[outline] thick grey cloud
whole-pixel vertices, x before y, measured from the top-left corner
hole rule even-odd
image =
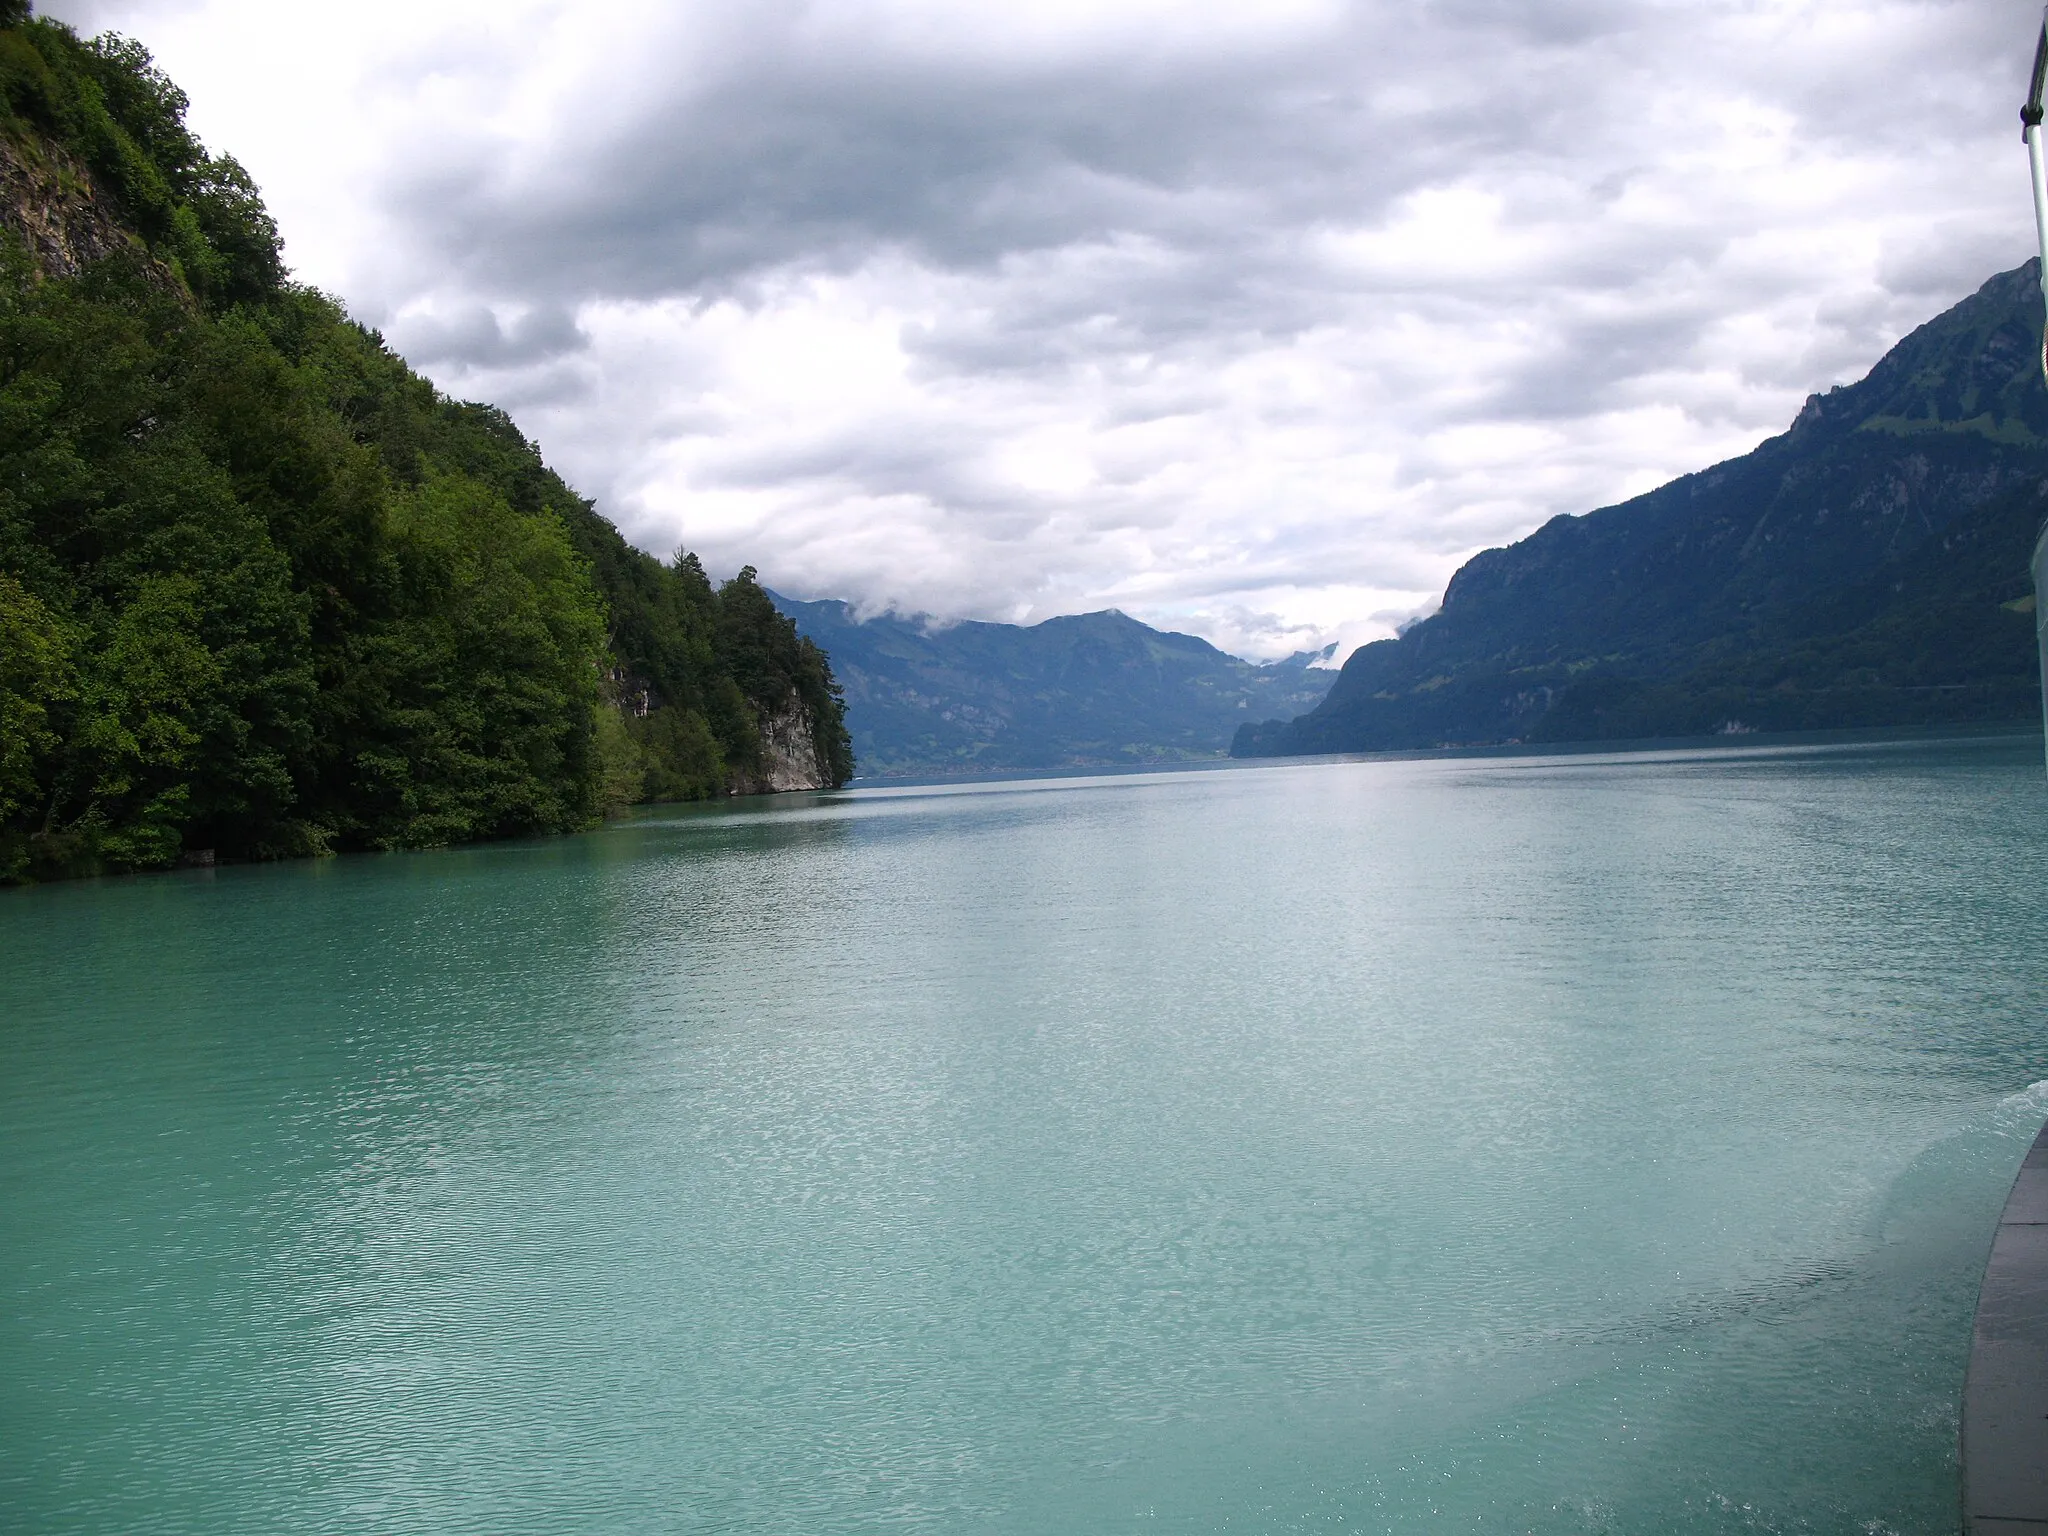
[[[686,541],[726,569],[748,559],[786,590],[955,615],[1028,618],[1107,603],[1262,654],[1381,634],[1426,606],[1470,551],[1745,448],[1788,421],[1805,393],[1860,373],[1900,334],[2029,251],[2025,175],[2014,115],[2036,13],[2004,0],[1274,0],[1239,6],[1161,0],[992,7],[969,0],[462,0],[273,6],[249,0],[78,0],[53,12],[140,35],[193,93],[195,125],[257,171],[305,276],[337,290],[450,391],[504,403],[637,539],[658,550]]]

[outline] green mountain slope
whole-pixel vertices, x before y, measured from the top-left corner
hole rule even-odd
[[[1552,520],[1520,543],[1476,555],[1450,581],[1441,610],[1400,637],[1359,648],[1317,710],[1240,730],[1232,750],[1243,756],[1504,742],[1638,738],[1748,729],[1784,730],[2032,719],[2038,707],[2028,557],[2048,507],[2048,404],[2037,358],[2043,311],[2035,263],[1994,278],[1973,296],[1904,339],[1861,382],[1811,398],[1790,430],[1745,455],[1611,508]]]
[[[848,724],[863,771],[879,774],[1110,765],[1185,760],[1223,754],[1238,723],[1277,710],[1305,710],[1318,702],[1334,674],[1309,666],[1320,657],[1300,655],[1267,667],[1243,661],[1194,636],[1158,631],[1115,611],[1058,617],[1029,627],[972,621],[942,627],[891,615],[860,621],[843,601],[802,602],[775,597],[805,635],[829,651],[845,691]]]
[[[329,299],[286,281],[275,228],[241,168],[206,151],[184,128],[185,99],[133,43],[97,38],[0,7],[0,880],[167,865],[190,853],[249,859],[343,848],[393,848],[573,828],[638,797],[717,794],[799,781],[842,783],[852,768],[830,669],[747,573],[716,591],[693,559],[667,566],[641,553],[550,471],[501,411],[445,399]]]

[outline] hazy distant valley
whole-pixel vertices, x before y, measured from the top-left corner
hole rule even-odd
[[[845,694],[846,718],[861,776],[1162,763],[1223,756],[1242,722],[1314,709],[1337,675],[1328,665],[1333,647],[1263,666],[1233,656],[1194,636],[1159,631],[1114,610],[1058,617],[1029,627],[973,621],[942,625],[920,617],[881,615],[861,621],[843,601],[795,601],[777,594],[774,601],[804,636],[827,653]]]
[[[862,775],[1037,769],[1253,756],[2032,720],[2038,702],[2029,555],[2048,508],[2048,401],[2034,373],[2042,304],[2033,263],[2002,275],[1898,343],[1861,382],[1813,397],[1789,429],[1750,452],[1612,508],[1553,519],[1522,541],[1472,557],[1450,581],[1441,610],[1399,636],[1359,648],[1335,674],[1326,651],[1259,666],[1113,611],[1064,616],[1031,627],[886,615],[859,621],[845,602],[774,601],[833,662]]]

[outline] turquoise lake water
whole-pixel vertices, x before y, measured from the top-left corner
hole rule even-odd
[[[1953,1532],[1957,1397],[1990,1229],[2048,1095],[2048,793],[2039,740],[1572,758],[1352,762],[853,793],[657,811],[578,839],[0,891],[0,1531],[23,1532],[724,1532]]]

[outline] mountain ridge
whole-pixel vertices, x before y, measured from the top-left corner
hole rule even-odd
[[[2037,703],[2027,558],[2048,504],[2048,401],[2037,363],[2042,307],[2035,262],[1990,278],[1978,291],[1900,340],[1861,380],[1810,396],[1790,427],[1752,450],[1610,507],[1554,517],[1520,541],[1475,555],[1450,578],[1440,610],[1397,637],[1358,648],[1315,711],[1242,727],[1232,742],[1235,756],[1708,734],[1721,729],[1791,730],[2024,719]]]
[[[976,620],[935,622],[925,615],[880,614],[862,618],[841,599],[807,601],[773,595],[804,635],[829,653],[846,702],[848,728],[864,775],[1102,766],[1179,761],[1225,756],[1235,725],[1258,708],[1313,706],[1336,674],[1310,665],[1330,652],[1301,654],[1264,666],[1230,655],[1197,636],[1158,630],[1114,609],[1049,618],[1029,627]]]

